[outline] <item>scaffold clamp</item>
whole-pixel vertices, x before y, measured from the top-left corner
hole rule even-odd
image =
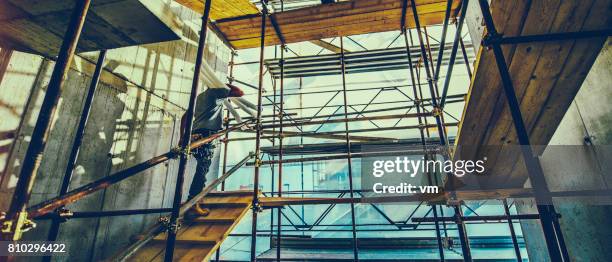
[[[1,230],[3,234],[8,234],[13,233],[13,239],[21,239],[22,233],[30,230],[36,227],[36,223],[29,219],[28,220],[28,215],[27,211],[19,212],[16,220],[7,220],[3,221]],[[3,215],[4,218],[7,215]],[[14,228],[14,233],[13,231]]]
[[[253,204],[252,208],[253,212],[255,212],[259,213],[263,212],[263,208],[259,202],[257,202]]]
[[[432,111],[432,115],[436,117],[441,115],[442,114],[442,110],[438,107],[434,107]]]
[[[490,49],[492,45],[500,41],[503,37],[503,35],[499,33],[495,32],[488,32],[483,38],[481,42],[482,42],[482,45],[486,46],[488,51]]]
[[[68,220],[68,218],[70,218],[74,216],[74,213],[70,210],[64,207],[61,208],[57,210],[58,219],[62,222],[64,222]]]
[[[172,158],[176,158],[181,155],[183,155],[188,156],[191,152],[189,147],[184,148],[184,149],[180,147],[174,147],[176,148],[172,148],[171,151],[173,154]]]
[[[168,231],[173,233],[176,234],[181,227],[181,224],[178,220],[176,223],[172,223],[167,226]]]
[[[256,158],[254,163],[255,167],[261,167],[262,163],[261,159],[258,157]]]

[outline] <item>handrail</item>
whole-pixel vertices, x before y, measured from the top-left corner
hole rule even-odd
[[[219,185],[256,155],[251,151],[248,156],[247,156],[221,176],[216,179],[201,192],[190,200],[182,204],[179,214],[182,216],[186,212]],[[137,241],[133,243],[122,251],[113,257],[111,261],[124,261],[134,254],[149,241],[160,233],[164,231],[165,227],[162,221],[156,224],[155,224],[146,230],[144,234],[141,234]]]
[[[95,192],[108,187],[143,171],[180,155],[183,152],[178,148],[174,148],[168,152],[150,159],[146,161],[120,171],[103,178],[87,184],[70,191],[65,194],[42,202],[27,209],[29,217],[34,218],[51,212],[57,208],[67,205]],[[224,135],[225,133],[237,130],[251,123],[252,119],[233,126],[209,136],[191,143],[189,149],[192,150],[210,142]]]

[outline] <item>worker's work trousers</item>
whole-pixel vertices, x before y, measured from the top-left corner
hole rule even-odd
[[[193,198],[203,190],[205,186],[206,180],[206,175],[209,170],[214,152],[215,147],[212,142],[202,145],[202,146],[191,151],[193,155],[197,162],[196,170],[189,190],[189,199]],[[192,136],[192,141],[196,141],[200,139],[205,138],[213,134],[214,132],[206,130],[207,131],[199,131]]]

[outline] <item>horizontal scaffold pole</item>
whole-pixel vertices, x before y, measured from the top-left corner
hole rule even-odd
[[[463,221],[504,221],[508,219],[508,216],[504,215],[481,215],[477,216],[462,216],[459,218]],[[458,218],[455,216],[450,216],[446,217],[438,217],[437,220],[433,217],[421,217],[411,218],[412,222],[416,223],[431,222],[440,221],[451,222],[455,222]],[[539,214],[524,214],[520,215],[511,215],[510,218],[513,219],[522,219],[520,220],[529,219],[538,219],[540,218]]]
[[[388,156],[392,157],[395,156],[418,155],[428,154],[435,153],[439,153],[439,150],[428,150],[428,152],[425,152],[421,149],[415,149],[413,150],[407,150],[387,152],[380,152],[358,153],[351,153],[351,158],[377,157],[384,157]],[[308,162],[329,160],[346,159],[348,158],[348,154],[333,154],[335,155],[320,156],[316,157],[298,158],[291,159],[277,160],[262,161],[261,164],[270,164],[289,163],[293,163]],[[249,166],[253,166],[255,163],[251,162],[246,165]]]
[[[468,190],[444,191],[439,187],[440,192],[436,193],[418,193],[407,195],[398,194],[391,196],[380,196],[382,195],[371,196],[367,195],[363,197],[355,198],[310,197],[264,197],[260,198],[260,204],[266,208],[276,208],[288,205],[307,205],[330,204],[367,203],[402,203],[419,202],[423,201],[432,204],[447,204],[447,200],[451,200],[450,196],[454,196],[453,200],[460,200],[465,201],[516,198],[533,198],[535,195],[532,188],[489,189],[490,190],[478,189]],[[554,198],[581,197],[610,197],[612,190],[586,190],[564,191],[549,192],[547,196]]]
[[[45,214],[51,212],[57,208],[74,202],[86,196],[117,183],[123,180],[166,161],[172,159],[181,154],[180,150],[172,149],[171,151],[155,157],[131,167],[117,172],[108,176],[80,187],[68,192],[62,196],[56,197],[38,204],[30,207],[27,211],[30,217],[34,218]],[[225,133],[237,130],[251,123],[253,121],[247,121],[221,131],[210,136],[191,143],[190,148],[192,150],[210,142],[224,135]]]
[[[300,136],[312,138],[330,139],[341,140],[345,140],[345,135],[334,135],[311,133],[304,133],[288,131],[283,131],[283,138],[290,137],[300,137]],[[393,138],[372,137],[368,136],[350,136],[351,140],[358,141],[377,141],[396,140]],[[255,140],[255,137],[245,137],[241,138],[232,138],[228,139],[228,142],[235,141],[242,141]],[[261,139],[274,139],[278,138],[279,134],[275,132],[263,132],[266,133],[270,133],[273,135],[262,136]]]
[[[305,137],[329,139],[338,139],[345,140],[345,135],[339,135],[340,133],[344,133],[344,131],[339,131],[319,132],[315,133],[311,132],[301,132],[283,131],[283,137],[298,137],[302,136]],[[349,130],[349,133],[373,132],[380,131],[405,130],[423,128],[437,128],[437,125],[433,124],[427,125],[398,126],[392,127],[386,127],[367,129],[363,129]],[[399,140],[396,138],[377,137],[363,136],[358,136],[350,135],[350,140],[361,141],[378,141]],[[276,132],[264,131],[265,134],[274,134],[269,136],[262,136],[261,139],[270,139],[277,138],[279,134]],[[254,140],[256,137],[245,137],[243,138],[239,138],[229,139],[229,141],[237,141]],[[458,121],[453,123],[445,123],[446,127],[458,126]],[[238,131],[241,132],[252,132],[250,131]]]
[[[423,113],[419,114],[399,114],[378,116],[364,117],[359,118],[341,119],[322,120],[302,122],[285,124],[282,126],[285,127],[299,126],[312,125],[326,124],[337,123],[341,123],[361,121],[378,120],[384,120],[402,118],[410,118],[432,116],[432,114],[430,113]],[[272,125],[263,125],[262,128],[266,129],[277,128],[281,126],[277,124]]]

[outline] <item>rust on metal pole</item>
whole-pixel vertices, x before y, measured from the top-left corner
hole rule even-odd
[[[259,210],[258,195],[259,197],[259,175],[261,158],[260,160],[261,149],[260,149],[262,130],[261,126],[262,104],[263,83],[264,65],[265,35],[266,25],[266,18],[268,14],[267,6],[267,2],[263,0],[262,4],[260,44],[259,72],[258,83],[257,111],[256,124],[255,160],[256,164],[254,168],[253,198],[252,203],[252,221],[251,244],[250,257],[251,261],[256,261],[257,223],[257,217]]]
[[[38,204],[32,206],[28,208],[28,215],[33,218],[49,213],[59,207],[76,201],[84,197],[100,190],[108,187],[123,180],[166,161],[175,158],[179,153],[179,148],[176,148],[164,154],[152,158],[146,161],[125,169],[103,178],[82,186],[66,193],[62,196],[47,200]],[[190,145],[190,151],[212,141],[222,136],[225,132],[229,132],[240,128],[251,122],[247,121],[210,136],[194,142]]]
[[[38,117],[26,154],[24,158],[22,167],[9,209],[6,218],[11,220],[3,223],[10,228],[10,233],[3,234],[3,240],[20,240],[22,229],[25,224],[31,223],[27,218],[26,207],[28,203],[36,176],[41,163],[43,152],[45,148],[47,140],[51,132],[52,120],[55,115],[64,82],[67,77],[70,67],[90,5],[91,0],[84,0],[80,1],[76,1],[59,53]]]
[[[106,50],[100,51],[96,65],[84,103],[83,109],[80,118],[79,124],[77,128],[73,144],[65,171],[59,194],[61,196],[65,194],[68,190],[72,176],[84,135],[86,126],[88,121],[94,97],[96,92],[106,56]],[[59,219],[53,219],[50,231],[49,229],[48,241],[55,241],[59,232],[59,228],[61,223]],[[46,256],[43,261],[50,261],[51,257],[50,256]]]

